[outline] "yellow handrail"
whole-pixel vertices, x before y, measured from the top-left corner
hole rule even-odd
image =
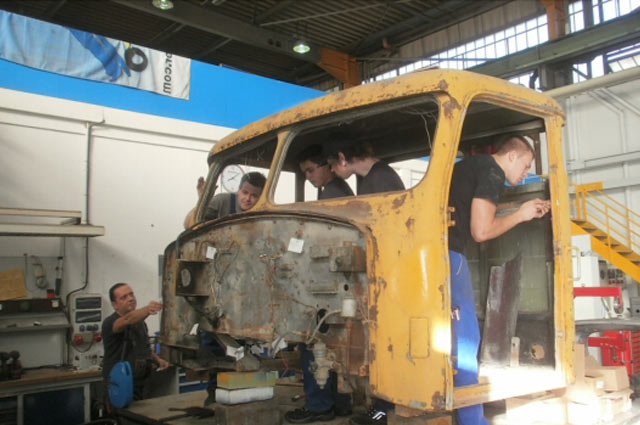
[[[607,235],[604,241],[610,250],[613,242],[621,243],[634,252],[640,252],[640,244],[634,240],[640,239],[640,215],[602,191],[603,187],[601,182],[578,185],[572,184],[575,188],[575,198],[573,202],[575,213],[574,219],[589,222],[600,227]]]

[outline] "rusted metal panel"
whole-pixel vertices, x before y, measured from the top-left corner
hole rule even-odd
[[[515,336],[520,302],[520,281],[523,255],[519,254],[503,265],[492,267],[490,275],[489,290],[486,306],[486,312],[482,337],[481,354],[480,358],[483,363],[499,364],[505,366],[509,364],[511,351],[511,340]]]

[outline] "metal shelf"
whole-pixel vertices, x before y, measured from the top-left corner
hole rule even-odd
[[[26,236],[79,237],[89,237],[102,236],[106,233],[104,226],[98,226],[87,224],[80,224],[81,216],[81,211],[33,209],[0,208],[0,216],[7,216],[59,218],[67,219],[58,224],[52,223],[0,223],[0,236]]]

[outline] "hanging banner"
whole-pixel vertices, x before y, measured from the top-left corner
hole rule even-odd
[[[189,99],[191,60],[129,43],[45,22],[0,10],[0,58],[34,68],[79,78],[123,85],[177,98]]]

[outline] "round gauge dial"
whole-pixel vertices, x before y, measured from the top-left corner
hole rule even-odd
[[[244,170],[238,165],[232,164],[225,167],[221,175],[221,183],[224,189],[228,192],[233,193],[237,192],[240,186],[240,182],[244,174]]]

